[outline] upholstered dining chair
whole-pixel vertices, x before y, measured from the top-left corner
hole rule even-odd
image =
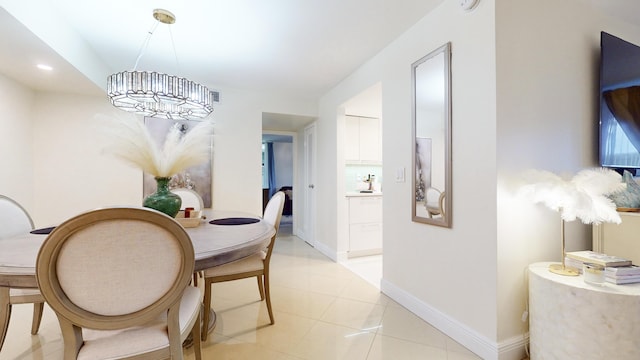
[[[439,202],[440,213],[443,218],[447,217],[446,216],[445,201],[446,196],[446,192],[442,192],[439,197],[438,204]]]
[[[179,195],[182,201],[181,210],[183,210],[187,207],[193,207],[195,211],[203,210],[204,206],[203,199],[198,193],[191,189],[185,188],[175,188],[170,191],[173,193]]]
[[[195,191],[191,189],[185,188],[175,188],[170,191],[180,197],[182,202],[180,210],[184,210],[188,207],[193,207],[195,211],[202,211],[204,208],[204,202],[201,196]],[[203,277],[202,272],[198,272],[193,274],[193,285],[198,287],[198,277]]]
[[[41,295],[39,289],[26,289],[10,288],[8,301],[0,299],[3,304],[0,304],[0,351],[4,342],[10,319],[12,305],[33,303],[34,306],[31,330],[31,335],[37,335],[41,321],[44,305],[44,299]],[[16,235],[25,234],[34,229],[34,224],[32,219],[26,210],[14,200],[4,195],[0,195],[0,239],[10,237]]]
[[[432,187],[428,187],[426,191],[425,196],[425,207],[427,211],[430,218],[432,218],[435,216],[441,215],[441,206],[440,201],[442,194],[438,189]]]
[[[272,252],[279,227],[284,205],[285,196],[284,192],[278,191],[272,197],[265,208],[263,216],[263,220],[273,225],[276,231],[266,248],[258,253],[223,265],[217,266],[204,270],[204,277],[205,281],[204,292],[204,305],[203,324],[208,324],[211,305],[211,287],[213,283],[256,277],[261,300],[266,300],[267,308],[271,324],[275,323],[271,304],[269,280],[269,265]],[[208,331],[201,331],[203,341],[207,341]]]
[[[78,215],[64,222],[53,230],[41,247],[36,261],[36,276],[43,296],[58,317],[64,343],[64,359],[183,359],[182,343],[192,333],[196,360],[200,360],[200,312],[202,301],[201,290],[189,285],[195,262],[193,245],[183,227],[173,219],[157,211],[145,208],[123,208],[98,209]]]

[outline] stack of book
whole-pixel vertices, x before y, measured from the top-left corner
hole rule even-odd
[[[610,283],[617,284],[621,284],[640,283],[640,266],[634,265],[629,266],[613,267],[606,267],[604,272],[605,276],[605,281]]]
[[[631,260],[630,260],[615,256],[608,255],[591,251],[576,251],[572,252],[567,252],[565,259],[565,266],[572,267],[577,269],[582,273],[583,263],[589,263],[601,265],[605,267],[624,267],[633,265]]]

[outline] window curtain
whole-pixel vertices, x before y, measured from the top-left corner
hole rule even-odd
[[[273,146],[273,142],[267,142],[266,144],[267,158],[268,177],[269,195],[270,199],[276,191],[276,183],[275,164]]]
[[[640,152],[640,86],[633,86],[631,87],[621,88],[604,92],[603,96],[608,107],[635,148]]]

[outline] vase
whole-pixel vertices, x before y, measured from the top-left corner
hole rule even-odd
[[[180,196],[173,193],[169,190],[169,182],[172,177],[155,177],[157,188],[155,192],[144,198],[143,206],[157,210],[166,214],[172,217],[175,217],[179,211],[182,203]]]

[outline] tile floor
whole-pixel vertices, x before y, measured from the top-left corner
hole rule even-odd
[[[213,307],[218,315],[217,325],[202,349],[203,359],[266,359],[291,360],[310,359],[329,360],[333,359],[366,360],[440,359],[457,360],[481,359],[380,292],[370,281],[375,282],[375,276],[364,279],[347,268],[331,261],[298,238],[288,235],[286,227],[281,232],[272,259],[271,289],[276,323],[270,327],[265,304],[259,301],[256,281],[252,279],[216,284],[213,288]],[[11,321],[3,349],[0,353],[0,360],[61,359],[62,344],[55,315],[46,307],[39,335],[29,335],[32,305],[18,305],[13,308]],[[193,360],[193,348],[185,350],[185,359]],[[365,258],[352,263],[366,263]]]

